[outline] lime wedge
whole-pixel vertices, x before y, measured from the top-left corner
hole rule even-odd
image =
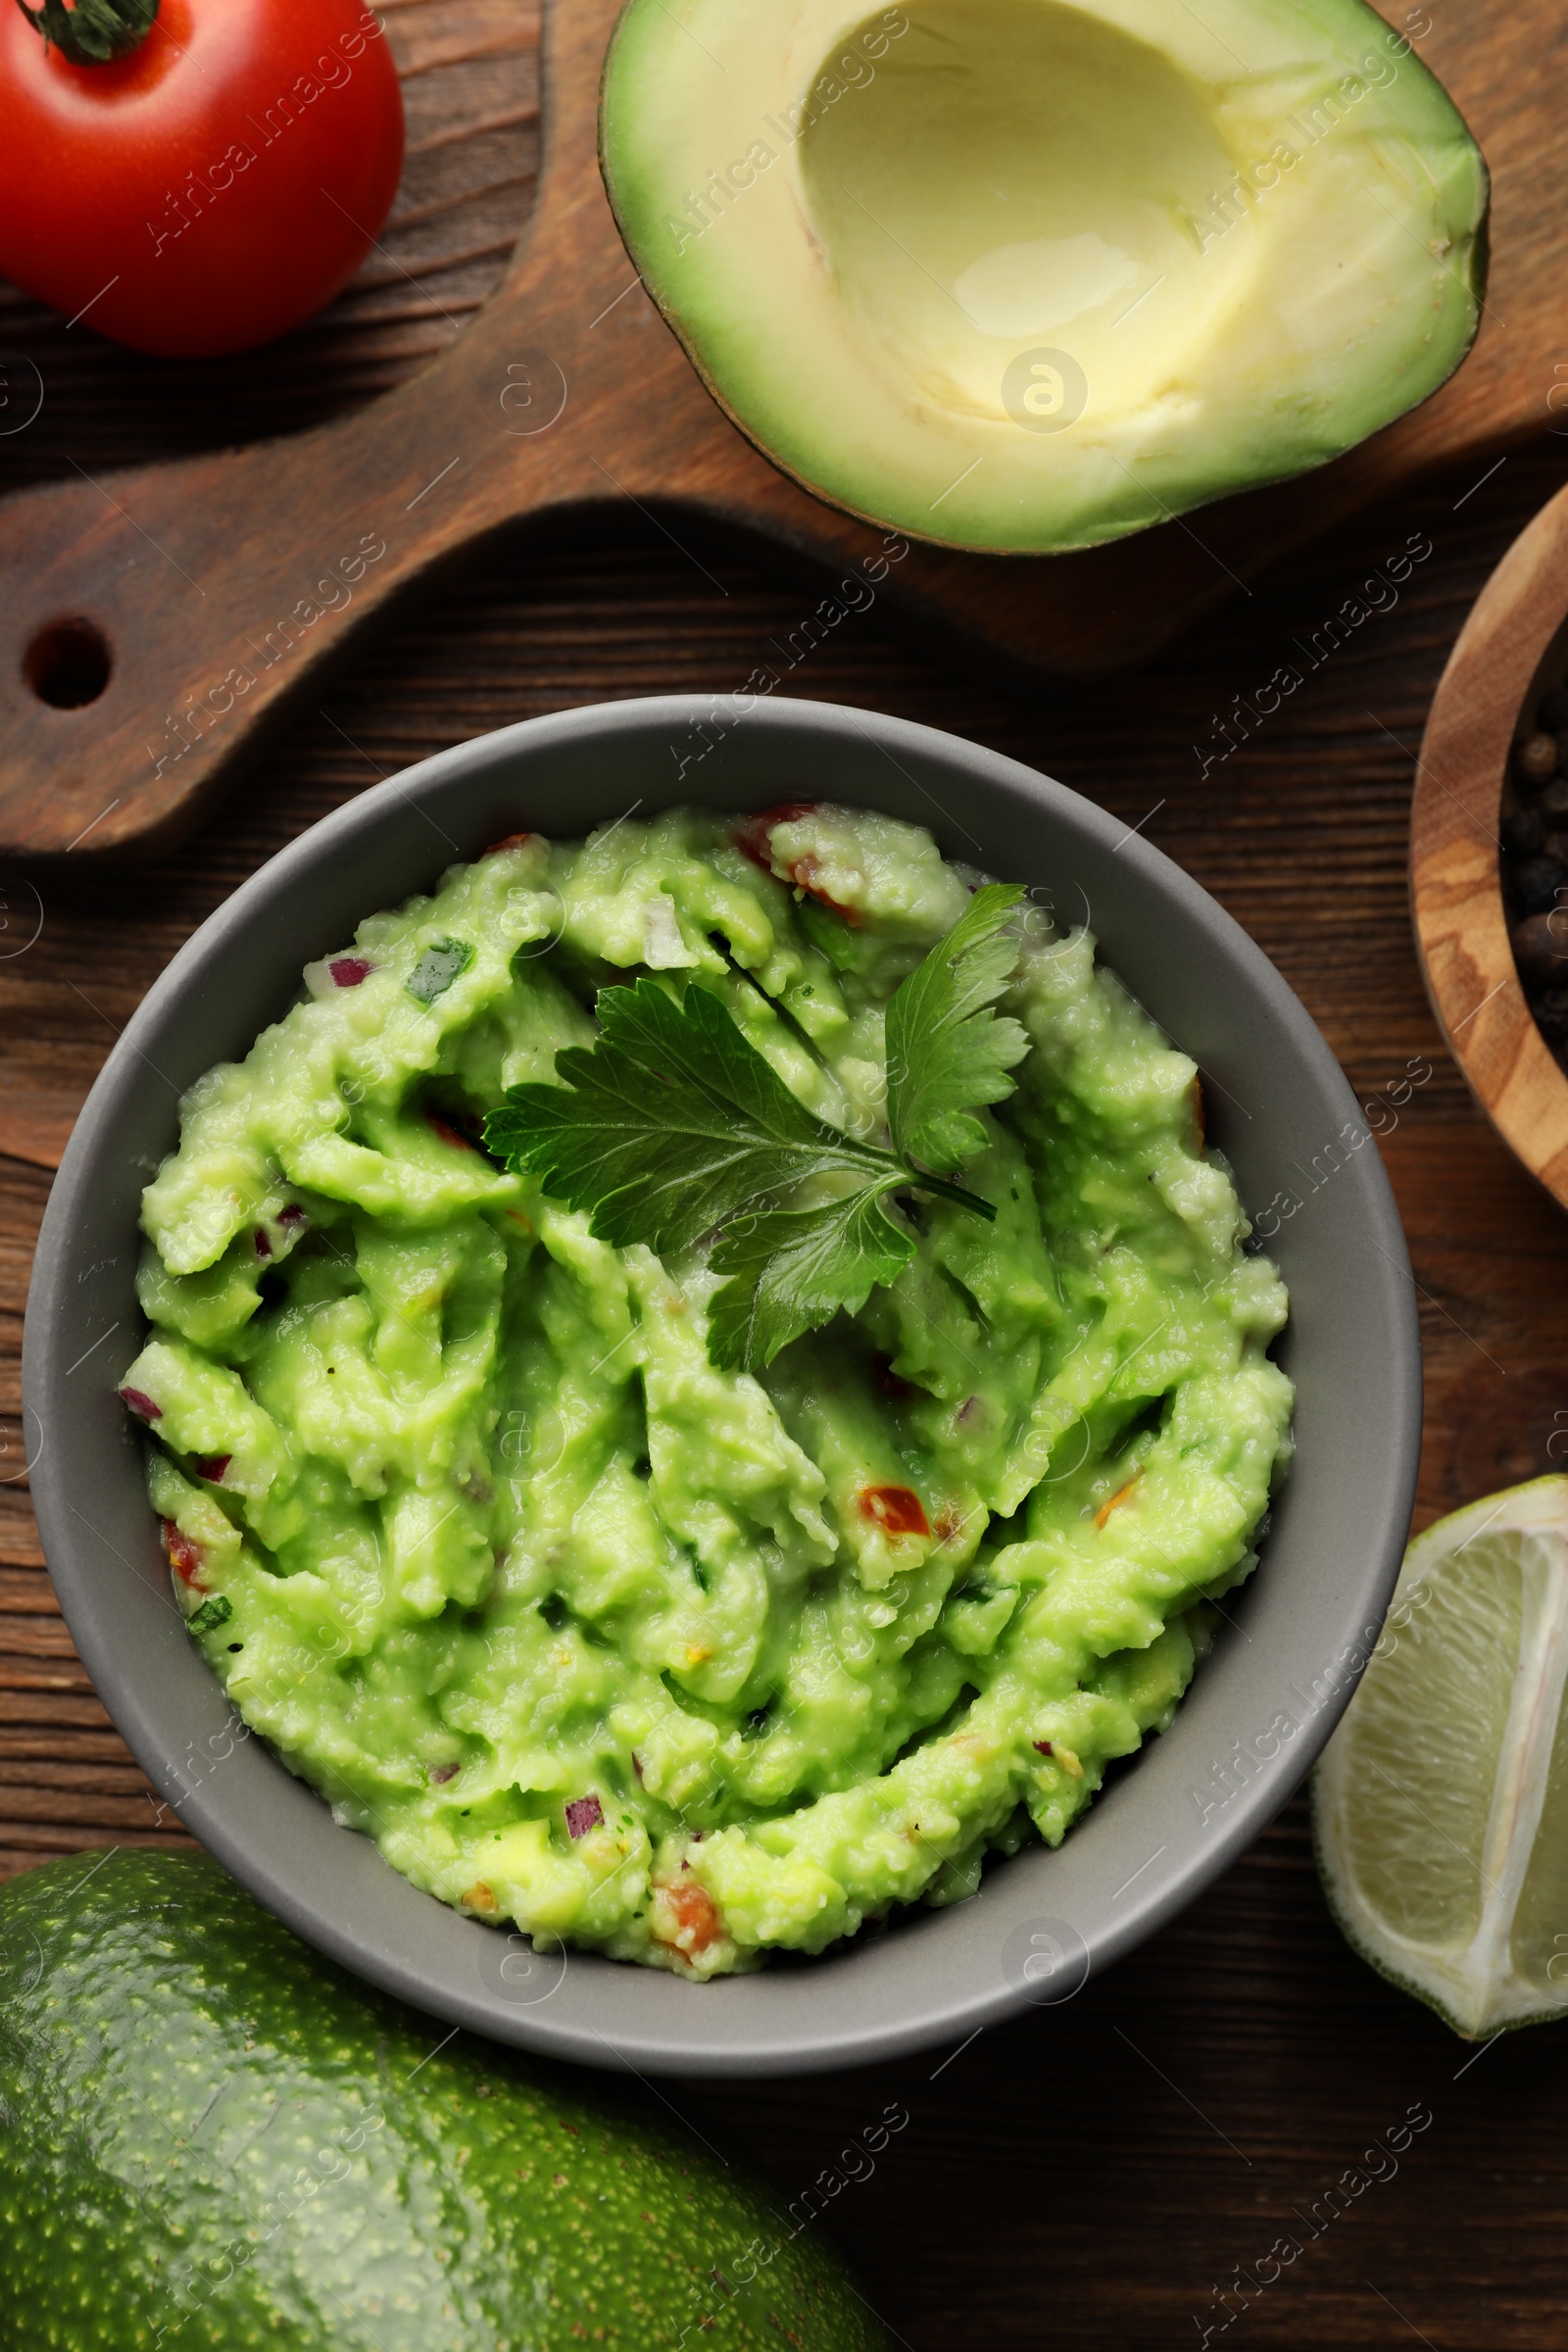
[[[1433,1526],[1409,1546],[1382,1637],[1351,1705],[1325,1750],[1314,1777],[1313,1811],[1320,1873],[1334,1916],[1356,1952],[1472,2038],[1568,2011],[1568,1477],[1549,1476],[1475,1503]]]

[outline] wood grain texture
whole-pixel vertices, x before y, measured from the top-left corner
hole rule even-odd
[[[1477,601],[1439,685],[1426,730],[1412,813],[1412,898],[1427,985],[1443,1031],[1488,1116],[1527,1166],[1560,1201],[1568,1203],[1568,1080],[1539,1031],[1515,967],[1501,887],[1498,830],[1510,753],[1544,684],[1560,684],[1560,663],[1552,663],[1568,612],[1568,494],[1559,494],[1532,522],[1508,551]]]
[[[909,2113],[866,2180],[834,2195],[824,2219],[906,2352],[1092,2352],[1210,2340],[1301,2352],[1340,2347],[1568,2351],[1568,2293],[1561,2259],[1568,2031],[1512,2035],[1478,2058],[1352,1957],[1325,1916],[1299,1802],[1176,1925],[1064,2009],[984,2034],[963,2052],[793,2084],[666,2092],[709,2137],[733,2142],[767,2169],[786,2197],[864,2165],[849,2151],[891,2101]],[[1405,856],[1414,760],[1430,697],[1472,599],[1518,530],[1563,482],[1568,451],[1546,440],[1474,494],[1464,471],[1374,512],[1130,681],[1015,691],[929,658],[880,607],[838,630],[788,674],[784,690],[873,707],[954,729],[1043,767],[1143,829],[1219,897],[1302,993],[1364,1102],[1388,1102],[1412,1064],[1418,1080],[1380,1142],[1409,1231],[1427,1355],[1420,1520],[1560,1461],[1568,1429],[1568,1222],[1480,1116],[1433,1023],[1409,928]],[[0,971],[0,1869],[55,1853],[181,1838],[111,1732],[55,1613],[25,1502],[16,1357],[28,1256],[59,1144],[115,1032],[192,927],[266,857],[380,774],[482,729],[583,701],[677,689],[724,692],[788,644],[810,599],[733,541],[702,541],[702,571],[638,517],[614,542],[497,562],[365,643],[202,838],[141,873],[46,883],[40,933]],[[1415,533],[1434,544],[1397,598],[1313,669],[1298,650]],[[1290,658],[1307,672],[1300,690],[1220,759],[1212,724]],[[1414,2105],[1433,2116],[1391,2177],[1337,2207],[1327,2192]],[[1287,2236],[1301,2247],[1275,2282],[1215,2302],[1215,2288]],[[13,890],[10,906],[0,950],[32,934],[33,901]]]
[[[431,303],[451,328],[465,316],[429,293],[418,240],[433,238],[432,264],[483,272],[503,240],[498,206],[529,185],[520,149],[474,188],[437,185],[465,150],[462,114],[416,141],[432,189],[401,209],[401,289],[375,270],[312,336],[342,353],[332,386],[305,396],[328,421],[276,441],[199,456],[102,479],[68,449],[72,478],[0,508],[0,856],[93,862],[172,844],[319,681],[367,620],[505,527],[623,506],[681,511],[664,528],[683,546],[697,520],[763,533],[804,561],[841,570],[883,561],[883,533],[820,505],[762,459],[710,402],[636,281],[612,220],[594,155],[598,75],[617,0],[545,0],[543,68],[546,132],[537,217],[503,283],[442,354],[409,373],[409,346],[377,343],[387,296],[402,327],[432,335]],[[1516,441],[1546,417],[1568,158],[1554,132],[1551,69],[1568,42],[1556,16],[1513,14],[1504,36],[1485,0],[1450,0],[1438,20],[1413,10],[1410,27],[1474,122],[1496,173],[1495,280],[1476,355],[1432,402],[1330,468],[1107,548],[1066,558],[1002,560],[919,545],[901,556],[891,591],[919,624],[1031,667],[1084,674],[1134,661],[1327,523],[1462,450],[1480,457]],[[412,87],[423,74],[517,65],[532,17],[503,0],[407,0],[392,13]],[[87,619],[114,657],[107,690],[85,710],[53,710],[25,682],[28,654],[42,630],[70,615]],[[480,143],[522,136],[527,98],[492,106],[486,90],[473,128]],[[378,368],[403,379],[369,407],[334,413]],[[474,230],[452,251],[452,220],[471,212]],[[288,356],[255,362],[280,381]]]

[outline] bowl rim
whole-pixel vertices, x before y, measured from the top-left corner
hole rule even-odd
[[[1328,1632],[1328,1653],[1293,1638],[1290,1728],[1265,1748],[1259,1733],[1198,1842],[1158,1870],[1164,1844],[1101,1902],[1115,1913],[1040,1917],[1041,1896],[1019,1892],[1033,1865],[1054,1870],[1048,1892],[1076,1884],[1087,1832],[1108,1859],[1177,1731],[1142,1746],[1137,1771],[1105,1788],[1061,1849],[1031,1845],[984,1882],[995,1926],[1018,1913],[991,1981],[954,1984],[941,1959],[966,1947],[952,1932],[979,1903],[917,1912],[886,1936],[704,1987],[576,1951],[559,1966],[590,1986],[559,2007],[495,1984],[498,1931],[451,1911],[399,1877],[368,1840],[337,1830],[323,1801],[258,1741],[194,1786],[170,1760],[194,1710],[228,1702],[181,1626],[165,1681],[125,1670],[121,1618],[153,1574],[128,1562],[71,1500],[90,1497],[100,1440],[80,1436],[68,1415],[74,1250],[92,1228],[93,1195],[166,1022],[248,930],[281,918],[291,890],[321,869],[352,873],[354,858],[401,808],[419,812],[494,773],[514,808],[534,765],[585,747],[598,755],[712,723],[713,696],[677,695],[579,707],[483,735],[436,754],[332,811],[269,859],[204,921],[150,989],[104,1066],[64,1154],[40,1236],[24,1328],[24,1405],[39,1435],[31,1484],[61,1607],[96,1689],[144,1771],[171,1789],[173,1810],[219,1860],[308,1942],[413,2006],[493,2037],[587,2064],[634,2072],[725,2078],[802,2073],[873,2062],[972,2034],[1026,2008],[1054,2004],[1169,1921],[1251,1842],[1297,1787],[1347,1705],[1377,1638],[1403,1551],[1421,1446],[1420,1350],[1413,1282],[1394,1195],[1375,1150],[1347,1162],[1321,1214],[1364,1246],[1329,1320],[1372,1347],[1379,1370],[1365,1388],[1367,1446],[1335,1484],[1363,1482],[1368,1511],[1353,1522],[1362,1554],[1327,1595],[1278,1601]],[[1254,1018],[1287,1062],[1296,1092],[1352,1116],[1359,1107],[1323,1037],[1275,967],[1216,901],[1142,834],[1038,771],[964,739],[877,712],[792,699],[760,705],[746,719],[799,759],[823,748],[878,751],[930,801],[918,772],[989,794],[1012,814],[1054,825],[1093,870],[1116,867],[1250,995]],[[1228,1630],[1183,1703],[1176,1727],[1215,1708],[1201,1694],[1252,1669]],[[1027,1926],[1054,1942],[1043,1980],[1005,1955]],[[656,805],[770,806],[778,794],[668,792]],[[332,1843],[329,1876],[301,1859],[319,1820]],[[356,1903],[397,1914],[400,1933],[363,1928]],[[627,1981],[677,1989],[690,2006],[670,2024],[665,1996],[637,1991]],[[1242,1641],[1246,1620],[1267,1568],[1232,1603]],[[864,2014],[872,1986],[904,2008]],[[1284,1494],[1286,1514],[1304,1475],[1298,1468]],[[266,1807],[248,1796],[263,1768]],[[782,1990],[809,1970],[805,1997]],[[208,1047],[192,1077],[226,1051]],[[425,1956],[411,1960],[404,1923]]]
[[[1424,731],[1411,809],[1410,897],[1423,979],[1440,1030],[1481,1109],[1524,1167],[1563,1205],[1568,1205],[1568,1080],[1537,1027],[1514,960],[1502,892],[1498,831],[1509,758],[1527,703],[1568,623],[1568,495],[1565,488],[1531,520],[1493,571],[1468,614],[1440,680]]]

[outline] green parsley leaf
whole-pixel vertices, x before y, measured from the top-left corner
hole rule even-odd
[[[195,1635],[204,1636],[220,1628],[232,1616],[232,1603],[226,1595],[220,1594],[207,1598],[187,1619],[188,1628]]]
[[[906,1183],[909,1175],[890,1152],[862,1144],[816,1119],[746,1039],[716,996],[693,983],[678,1002],[656,980],[602,989],[596,1003],[603,1033],[592,1049],[564,1049],[556,1055],[557,1084],[519,1084],[485,1121],[485,1144],[513,1165],[538,1175],[546,1191],[574,1208],[591,1210],[593,1234],[619,1247],[640,1241],[661,1251],[680,1249],[752,1204],[787,1193],[809,1177],[839,1171]]]
[[[883,1190],[867,1186],[818,1207],[760,1211],[740,1216],[726,1228],[710,1259],[714,1270],[732,1276],[710,1298],[709,1314],[709,1354],[719,1367],[755,1370],[767,1363],[790,1342],[830,1319],[838,1309],[858,1310],[875,1285],[889,1283],[915,1254],[915,1236],[888,1214]],[[891,1182],[907,1182],[902,1170]]]
[[[1004,1100],[1015,1090],[1008,1072],[1028,1052],[1028,1036],[1018,1021],[997,1015],[993,1008],[1017,964],[1018,943],[1002,935],[1012,910],[1025,894],[1017,886],[991,884],[977,890],[966,912],[895,994],[886,1020],[888,1115],[895,1152],[934,1169],[950,1172],[986,1148],[985,1131],[969,1110]]]
[[[994,1221],[995,1206],[943,1174],[986,1147],[986,1131],[969,1112],[1013,1091],[1008,1071],[1028,1050],[1023,1028],[993,1011],[1018,954],[1002,933],[1021,891],[990,884],[894,997],[888,1017],[891,1151],[851,1137],[810,1113],[745,1036],[716,996],[695,981],[677,998],[662,981],[646,978],[599,992],[600,1037],[591,1049],[564,1049],[556,1055],[556,1083],[516,1085],[485,1121],[485,1146],[512,1167],[536,1175],[548,1195],[591,1215],[591,1232],[608,1243],[675,1251],[717,1230],[712,1269],[726,1278],[710,1301],[709,1349],[715,1364],[757,1372],[801,1334],[863,1303],[874,1286],[891,1282],[916,1253],[916,1237],[889,1204],[892,1194],[917,1188]],[[812,1206],[792,1205],[805,1184],[846,1178]]]
[[[474,960],[475,951],[469,942],[447,937],[431,943],[423,952],[406,982],[407,993],[427,1007],[446,992]]]

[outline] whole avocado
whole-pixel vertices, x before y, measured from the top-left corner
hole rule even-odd
[[[575,2352],[575,2347],[799,2347],[801,2352],[882,2352],[883,2334],[823,2240],[799,2237],[768,2195],[661,2118],[581,2085],[576,2078],[461,2034],[376,1994],[314,1954],[206,1857],[123,1850],[49,1863],[0,1887],[0,2346],[7,2352]]]

